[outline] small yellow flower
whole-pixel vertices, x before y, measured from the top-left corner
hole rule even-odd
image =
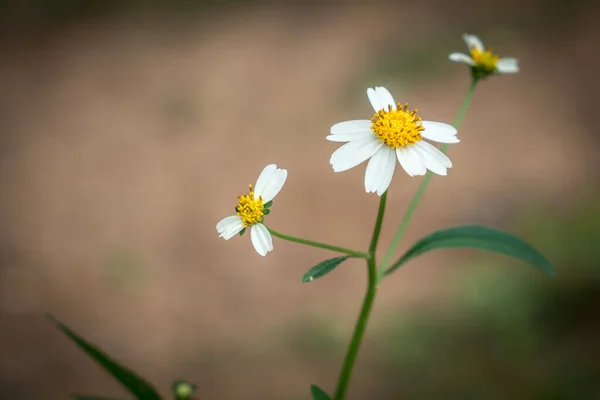
[[[470,55],[459,53],[451,53],[448,58],[452,61],[464,63],[471,66],[476,77],[481,78],[495,73],[500,74],[516,73],[519,71],[518,62],[515,58],[502,58],[495,54],[489,49],[485,48],[482,42],[476,35],[464,34],[463,38],[469,50]]]
[[[273,250],[272,237],[266,226],[262,223],[265,215],[269,214],[272,203],[272,199],[277,195],[282,188],[287,178],[287,171],[283,169],[279,169],[276,165],[272,164],[265,167],[258,178],[255,186],[249,185],[249,193],[238,196],[238,204],[235,208],[236,214],[222,219],[216,226],[219,236],[227,240],[238,234],[243,234],[247,228],[250,228],[251,241],[255,249],[260,255],[264,256],[269,252]]]

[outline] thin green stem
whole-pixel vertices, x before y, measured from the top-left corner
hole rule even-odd
[[[374,260],[374,254],[378,243],[379,237],[384,215],[386,205],[387,197],[387,189],[380,198],[379,208],[377,217],[369,248],[369,254],[372,254]]]
[[[341,253],[349,255],[355,257],[369,259],[370,257],[369,253],[362,252],[344,248],[310,240],[304,239],[283,234],[276,231],[270,228],[267,228],[272,235],[285,240],[297,243],[308,245],[314,247],[330,250]]]
[[[470,104],[477,84],[479,80],[478,78],[474,78],[471,82],[469,89],[465,98],[457,115],[453,124],[454,128],[458,129],[461,124],[463,119]]]
[[[352,338],[348,349],[346,355],[336,391],[333,400],[342,400],[347,392],[348,386],[352,371],[362,339],[364,335],[376,293],[377,289],[377,273],[375,261],[372,259],[368,259],[368,274],[369,278],[367,290],[364,299],[358,320],[354,330]]]
[[[377,274],[377,279],[381,280],[385,274],[385,272],[390,263],[399,243],[402,238],[423,195],[427,188],[432,177],[432,172],[428,171],[421,183],[418,189],[410,203],[386,253]],[[477,78],[474,78],[471,83],[469,89],[453,124],[456,129],[460,126],[472,99],[478,80]],[[444,154],[447,149],[447,144],[443,144],[440,149]]]
[[[369,258],[367,259],[368,275],[368,282],[367,289],[358,319],[346,354],[336,390],[334,400],[342,400],[346,394],[354,365],[362,339],[364,335],[373,304],[377,289],[377,271],[375,257],[375,253],[377,246],[384,215],[387,197],[387,191],[380,197],[379,209],[369,248]]]

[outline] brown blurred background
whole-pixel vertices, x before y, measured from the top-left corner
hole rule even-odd
[[[239,195],[269,162],[289,170],[288,184],[277,198],[267,224],[285,233],[360,249],[367,247],[377,207],[378,196],[363,193],[364,165],[344,173],[333,174],[327,160],[337,146],[324,140],[332,123],[370,116],[366,87],[383,84],[401,101],[409,101],[425,119],[452,122],[470,82],[467,67],[447,61],[448,52],[466,50],[460,34],[475,33],[502,55],[518,57],[523,72],[482,82],[459,133],[462,142],[449,150],[455,165],[447,178],[435,178],[406,235],[403,248],[429,231],[457,224],[483,223],[521,235],[555,261],[559,276],[551,280],[523,263],[473,251],[438,251],[412,262],[383,283],[350,389],[350,399],[448,398],[473,399],[600,399],[600,255],[596,243],[600,237],[599,149],[600,57],[598,50],[600,4],[590,1],[376,1],[368,2],[238,1],[138,1],[13,0],[0,3],[0,399],[63,399],[75,392],[126,398],[128,394],[45,320],[48,311],[154,383],[168,397],[171,380],[179,378],[197,383],[199,399],[308,399],[310,382],[332,392],[363,294],[366,268],[358,261],[349,261],[324,279],[302,285],[301,274],[333,253],[275,240],[275,251],[264,258],[256,255],[247,236],[226,242],[216,236],[215,223],[231,212]],[[392,183],[381,245],[383,251],[420,180],[398,172]]]

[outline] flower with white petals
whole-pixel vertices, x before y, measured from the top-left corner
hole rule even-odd
[[[429,170],[440,175],[445,175],[452,164],[448,157],[424,139],[442,143],[458,143],[457,130],[450,125],[441,122],[423,121],[417,114],[417,110],[410,111],[407,104],[396,103],[389,91],[382,87],[367,89],[367,94],[375,113],[371,120],[355,120],[338,123],[332,126],[327,140],[335,142],[347,142],[335,151],[329,160],[335,172],[345,171],[358,165],[370,158],[365,175],[365,189],[367,193],[375,192],[380,196],[388,189],[396,166],[396,158],[409,176],[423,175]]]
[[[226,240],[230,239],[237,234],[243,235],[248,227],[250,229],[251,241],[256,251],[262,256],[273,250],[272,238],[270,232],[263,223],[264,216],[270,214],[270,208],[273,203],[272,199],[277,195],[282,188],[287,178],[287,170],[283,169],[278,169],[274,163],[265,167],[258,178],[255,186],[249,185],[249,193],[244,195],[238,196],[239,203],[235,208],[236,214],[222,219],[216,226],[219,236]]]
[[[463,38],[469,50],[470,55],[459,53],[451,53],[448,58],[452,61],[464,63],[471,67],[474,75],[478,78],[483,78],[494,73],[500,74],[517,73],[519,70],[517,59],[508,57],[502,58],[492,52],[490,48],[486,49],[481,41],[476,35],[464,34]]]

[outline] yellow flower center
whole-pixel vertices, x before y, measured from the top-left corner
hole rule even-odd
[[[264,215],[264,206],[262,197],[255,198],[252,185],[249,185],[249,194],[238,196],[239,202],[236,208],[236,214],[241,217],[243,224],[245,228],[261,222]]]
[[[472,47],[470,51],[471,55],[477,66],[483,68],[487,72],[493,72],[496,68],[497,63],[499,59],[499,56],[493,53],[490,49],[483,51],[483,52],[474,47]]]
[[[422,119],[416,115],[418,110],[408,111],[408,102],[403,106],[398,102],[397,109],[392,109],[392,105],[388,106],[388,111],[381,110],[377,112],[371,120],[371,129],[375,135],[385,144],[394,149],[407,146],[412,145],[422,140],[421,133],[424,129],[422,125]]]

